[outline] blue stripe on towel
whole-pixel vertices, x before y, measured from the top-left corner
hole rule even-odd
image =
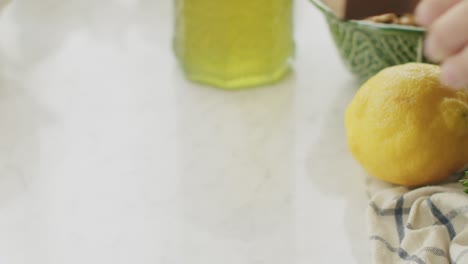
[[[403,210],[404,198],[402,195],[397,201],[395,209],[395,216],[396,226],[400,243],[401,243],[403,239],[404,239],[405,233],[403,222]]]
[[[430,198],[428,198],[426,199],[430,207],[432,213],[437,219],[441,224],[445,226],[449,234],[451,241],[456,235],[456,233],[454,227],[451,222],[435,205]]]

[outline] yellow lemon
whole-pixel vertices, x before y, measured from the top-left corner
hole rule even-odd
[[[351,152],[356,159],[370,175],[392,183],[409,186],[416,186],[434,183],[445,179],[455,172],[463,168],[468,162],[468,94],[466,90],[457,91],[443,85],[439,82],[440,66],[418,63],[410,63],[385,69],[367,81],[359,90],[347,109],[345,119],[348,145]]]

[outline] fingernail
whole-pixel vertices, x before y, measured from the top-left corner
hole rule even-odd
[[[428,26],[427,25],[429,22],[429,17],[427,14],[426,10],[424,10],[424,8],[421,4],[419,5],[418,5],[415,11],[415,17],[417,24],[424,26]]]
[[[446,64],[442,66],[441,82],[445,85],[449,87],[457,90],[463,88],[464,85],[463,80],[460,75],[459,69],[453,64]]]
[[[429,37],[428,37],[425,42],[425,46],[424,49],[426,56],[430,59],[435,62],[439,62],[443,60],[444,58],[442,50],[438,47],[437,46],[436,42],[434,41]]]

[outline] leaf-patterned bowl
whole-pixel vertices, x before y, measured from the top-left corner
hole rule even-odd
[[[319,0],[310,0],[325,16],[331,33],[338,50],[345,64],[350,71],[360,79],[364,81],[371,77],[384,68],[400,64],[411,62],[427,62],[423,55],[423,42],[425,34],[425,29],[420,27],[375,23],[370,21],[360,20],[341,20],[335,16],[329,8]]]

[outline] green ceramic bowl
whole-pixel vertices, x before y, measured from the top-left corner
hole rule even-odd
[[[338,50],[345,64],[349,70],[361,80],[366,80],[381,70],[387,67],[410,62],[427,62],[423,55],[423,42],[426,29],[419,27],[385,24],[376,23],[368,21],[348,20],[340,20],[332,13],[330,9],[319,0],[310,0],[325,16],[331,33]]]

